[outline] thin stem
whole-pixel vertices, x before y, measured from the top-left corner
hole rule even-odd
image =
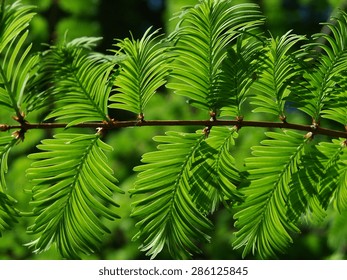
[[[136,120],[132,121],[121,121],[99,122],[82,123],[72,127],[87,128],[101,128],[109,130],[120,128],[131,127],[158,126],[237,126],[239,129],[243,127],[252,127],[275,128],[284,128],[297,130],[311,132],[315,135],[324,135],[332,137],[338,137],[347,138],[347,132],[344,131],[334,130],[317,126],[296,124],[295,123],[281,122],[254,121],[236,120],[217,120],[213,121],[207,120],[151,120],[141,121]],[[0,124],[0,131],[6,131],[14,129],[28,130],[33,129],[45,129],[64,128],[68,125],[65,123],[24,123],[20,125],[12,125]]]

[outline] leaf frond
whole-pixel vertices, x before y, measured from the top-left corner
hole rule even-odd
[[[227,56],[222,65],[222,74],[221,91],[226,93],[224,97],[224,104],[221,110],[220,116],[239,117],[243,116],[242,110],[242,106],[246,100],[246,95],[259,74],[259,62],[261,55],[263,52],[263,41],[252,36],[247,38],[243,33],[237,40],[235,47],[229,49]]]
[[[320,182],[325,175],[326,166],[329,164],[324,155],[317,148],[314,143],[311,142],[306,145],[305,150],[306,148],[305,154],[302,158],[298,172],[294,173],[289,186],[290,190],[288,202],[288,210],[287,215],[290,220],[295,221],[303,220],[310,224],[317,224],[323,221],[326,216],[326,212],[319,198],[320,186]]]
[[[33,6],[24,5],[19,1],[17,1],[12,4],[8,5],[2,4],[3,8],[0,11],[0,18],[1,22],[0,27],[0,53],[2,53],[5,48],[22,33],[26,30],[29,25],[29,23],[35,14],[33,11]]]
[[[4,231],[12,229],[14,225],[18,222],[18,218],[20,217],[20,213],[19,212],[15,207],[15,206],[17,202],[15,199],[1,191],[0,192],[0,237],[1,237]]]
[[[144,115],[144,110],[148,102],[158,89],[166,83],[166,79],[169,73],[169,66],[168,62],[170,58],[169,52],[170,48],[164,41],[159,40],[158,29],[150,34],[151,27],[145,33],[141,40],[127,39],[120,41],[116,46],[120,48],[120,52],[125,53],[125,58],[120,64],[119,74],[115,80],[116,92],[110,99],[111,103],[109,107],[126,110],[140,115]]]
[[[201,213],[193,201],[190,195],[191,188],[190,179],[192,173],[191,169],[195,151],[200,147],[200,143],[205,140],[203,134],[171,132],[167,132],[165,136],[158,136],[153,139],[159,143],[157,151],[145,154],[142,159],[143,164],[135,168],[136,171],[140,172],[132,193],[137,199],[133,205],[133,209],[132,216],[140,220],[137,224],[140,232],[133,238],[142,240],[143,244],[141,248],[154,258],[163,248],[166,245],[173,257],[181,259],[187,257],[193,252],[199,252],[196,242],[209,240],[208,232],[211,230],[211,223],[204,214]],[[140,194],[148,194],[144,197],[139,197]]]
[[[304,37],[289,33],[288,32],[279,38],[272,38],[268,40],[266,48],[261,60],[262,66],[262,71],[259,72],[259,77],[253,85],[253,88],[259,92],[253,96],[251,104],[256,105],[254,112],[261,112],[273,114],[281,118],[285,118],[285,102],[290,92],[288,89],[289,85],[298,74],[298,68],[293,57],[292,50],[298,42],[304,40]]]
[[[220,203],[228,202],[233,203],[242,201],[243,196],[238,189],[241,181],[241,175],[235,166],[235,160],[231,154],[232,148],[234,148],[235,143],[235,139],[238,135],[235,128],[223,127],[213,127],[211,130],[207,139],[201,143],[194,156],[195,157],[191,172],[192,172],[191,179],[191,194],[195,203],[206,213],[210,213],[215,211]]]
[[[1,137],[0,138],[0,191],[2,191],[6,190],[6,186],[5,175],[7,173],[8,169],[7,160],[8,162],[8,156],[11,149],[15,144],[17,141],[14,137],[10,136],[3,136]]]
[[[51,85],[50,94],[56,98],[55,109],[45,119],[54,118],[58,120],[69,120],[68,127],[74,125],[84,122],[99,121],[108,121],[107,108],[108,99],[112,88],[110,81],[112,78],[112,72],[117,60],[110,60],[106,57],[99,55],[90,54],[90,50],[100,38],[84,38],[76,39],[68,43],[64,43],[60,46],[54,46],[44,54],[42,70],[44,75],[50,75],[55,82]]]
[[[235,226],[239,229],[236,233],[236,239],[233,245],[236,249],[245,246],[243,254],[244,256],[251,251],[255,253],[257,250],[262,258],[271,257],[275,256],[277,252],[283,252],[284,250],[292,240],[289,232],[298,232],[299,230],[287,217],[287,203],[289,191],[289,185],[293,173],[297,172],[301,157],[303,156],[307,139],[304,139],[303,135],[290,131],[286,131],[283,133],[269,132],[265,134],[271,139],[262,140],[262,146],[256,146],[252,148],[253,157],[246,159],[246,165],[249,176],[250,184],[243,191],[246,197],[245,202],[241,204],[235,216],[236,221]]]
[[[1,12],[0,21],[0,102],[0,106],[14,112],[18,117],[22,115],[23,110],[22,105],[27,89],[28,85],[34,74],[33,68],[37,65],[38,60],[37,56],[29,56],[31,45],[26,46],[26,41],[28,34],[27,28],[34,14],[32,11],[32,7],[20,4],[20,2],[15,2],[14,4],[6,6]]]
[[[12,197],[5,193],[6,188],[6,184],[5,175],[7,173],[8,169],[7,163],[8,159],[8,155],[10,151],[13,146],[17,141],[14,137],[8,136],[0,137],[0,238],[3,232],[12,228],[15,223],[17,223],[17,220],[20,215],[18,210],[15,208],[16,200],[12,198]]]
[[[231,1],[202,1],[193,8],[187,9],[182,12],[181,25],[177,28],[176,33],[177,40],[173,50],[176,58],[173,67],[172,77],[175,79],[167,85],[178,94],[186,97],[193,106],[206,110],[217,112],[217,110],[224,106],[224,101],[229,93],[221,91],[221,81],[222,65],[227,55],[227,50],[241,33],[253,29],[262,24],[262,17],[257,6],[253,4],[246,4],[232,5]]]
[[[346,139],[335,139],[330,142],[323,142],[319,144],[318,148],[325,157],[321,161],[325,162],[324,176],[322,176],[320,183],[320,192],[319,197],[321,201],[324,208],[326,209],[330,203],[341,213],[347,209],[347,166]]]
[[[321,117],[336,120],[344,125],[346,124],[345,109],[335,109],[337,103],[345,102],[345,91],[346,87],[345,76],[345,70],[347,66],[347,17],[345,12],[340,11],[339,16],[335,18],[336,24],[328,23],[324,24],[331,30],[330,34],[326,34],[320,33],[313,35],[314,43],[306,44],[304,55],[300,53],[300,57],[308,60],[305,67],[304,81],[297,86],[293,88],[294,93],[294,100],[301,110],[311,116],[314,122],[318,123]]]
[[[43,140],[38,149],[42,151],[28,156],[35,161],[26,173],[34,186],[32,190],[33,194],[32,204],[33,208],[33,214],[36,218],[34,224],[28,228],[29,233],[41,236],[29,244],[38,252],[45,251],[55,242],[63,258],[78,258],[83,254],[90,254],[96,251],[102,240],[102,236],[110,232],[101,219],[106,218],[111,220],[119,218],[115,211],[118,206],[113,197],[113,193],[123,193],[116,185],[117,181],[112,170],[108,165],[104,152],[112,148],[101,141],[99,135],[69,134],[64,133],[55,135],[54,139]]]

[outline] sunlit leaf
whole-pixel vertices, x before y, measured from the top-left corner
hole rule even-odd
[[[28,228],[29,233],[40,236],[29,244],[37,253],[49,249],[52,244],[56,243],[59,251],[64,258],[80,258],[82,254],[91,254],[97,251],[103,236],[110,231],[104,224],[103,217],[112,220],[119,217],[116,212],[118,205],[113,198],[113,194],[122,192],[116,185],[117,181],[112,170],[108,165],[104,152],[112,148],[102,142],[99,135],[71,134],[56,134],[54,139],[43,140],[38,148],[41,152],[28,156],[34,160],[32,167],[28,169],[27,174],[33,185],[33,199],[31,203],[33,207],[33,214],[36,218],[34,224]]]
[[[227,50],[235,40],[239,36],[241,32],[249,31],[262,24],[262,17],[257,6],[253,4],[245,4],[233,5],[233,1],[218,1],[209,0],[201,2],[194,7],[183,11],[181,15],[181,22],[174,35],[177,42],[174,47],[175,59],[176,57],[172,75],[174,79],[168,86],[178,94],[188,98],[190,103],[199,108],[216,112],[224,106],[230,92],[221,90],[223,61],[227,58]]]
[[[245,187],[243,191],[246,197],[245,201],[239,208],[234,217],[237,219],[236,226],[238,230],[236,233],[236,240],[233,245],[236,248],[244,247],[244,256],[251,251],[254,253],[257,251],[262,258],[273,257],[279,252],[284,252],[284,250],[292,241],[290,233],[300,232],[295,224],[287,218],[287,204],[288,196],[290,191],[289,184],[294,173],[298,171],[298,166],[303,155],[307,139],[300,134],[286,130],[284,133],[269,132],[265,134],[270,138],[263,141],[261,146],[257,146],[253,147],[253,157],[246,159],[246,165],[249,176],[250,185]]]
[[[128,38],[121,41],[116,45],[126,55],[126,59],[120,63],[120,72],[115,81],[116,93],[110,97],[111,104],[110,107],[129,111],[137,114],[143,116],[145,107],[151,98],[160,87],[165,84],[169,69],[168,62],[170,57],[168,53],[170,49],[164,42],[160,41],[158,30],[150,33],[151,29],[148,29],[141,40],[129,39]]]

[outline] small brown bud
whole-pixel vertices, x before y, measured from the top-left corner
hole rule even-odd
[[[205,138],[209,138],[208,137],[210,133],[211,127],[205,127],[202,132],[203,132],[203,133],[205,136]]]
[[[217,116],[216,112],[212,111],[209,112],[210,117],[210,121],[216,121],[216,116]]]
[[[143,122],[144,120],[144,115],[145,114],[142,113],[138,114],[137,119],[139,122]]]
[[[279,118],[284,124],[286,121],[286,116],[284,115],[280,115]]]
[[[7,131],[9,128],[9,126],[5,124],[0,124],[0,131]]]

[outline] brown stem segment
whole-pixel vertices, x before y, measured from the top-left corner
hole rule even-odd
[[[281,128],[292,129],[302,131],[311,132],[316,135],[324,135],[332,137],[338,137],[347,138],[347,132],[345,131],[334,130],[318,126],[306,125],[284,122],[251,121],[242,120],[238,119],[239,120],[217,120],[213,121],[213,126],[237,126],[239,129],[243,127]],[[99,122],[81,123],[72,127],[87,128],[103,128],[107,130],[110,130],[118,128],[152,126],[211,126],[211,120],[148,120],[141,122],[137,120],[121,121],[115,121],[113,120],[109,122]],[[27,123],[27,122],[20,125],[14,125],[0,124],[0,131],[6,131],[14,129],[21,129],[25,130],[38,129],[46,129],[65,128],[67,124],[65,123]]]

